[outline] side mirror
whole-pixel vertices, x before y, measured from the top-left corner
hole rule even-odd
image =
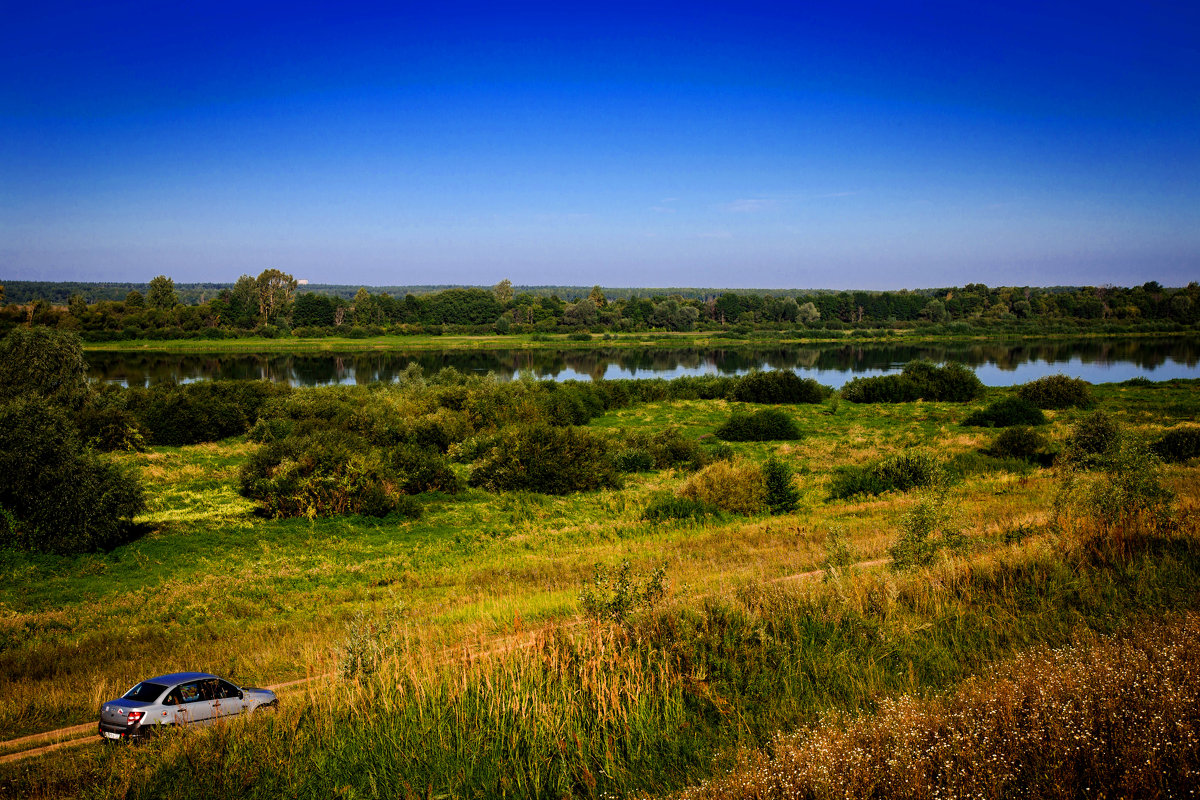
[[[239,689],[238,692],[238,698],[240,699],[244,699],[244,694],[243,690]]]

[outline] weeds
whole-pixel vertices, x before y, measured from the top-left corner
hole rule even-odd
[[[580,590],[579,601],[585,614],[593,619],[621,624],[628,623],[632,614],[638,611],[650,611],[664,598],[666,591],[666,564],[659,566],[643,578],[633,572],[629,560],[624,560],[614,572],[600,564],[596,565],[592,579]]]

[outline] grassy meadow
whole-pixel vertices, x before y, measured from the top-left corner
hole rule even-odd
[[[800,503],[792,513],[650,522],[642,514],[653,498],[682,487],[689,474],[673,469],[628,474],[621,487],[560,496],[478,490],[421,496],[423,516],[266,519],[238,491],[238,471],[258,446],[241,436],[191,447],[155,447],[118,456],[142,474],[149,499],[141,538],[108,552],[66,557],[3,551],[0,564],[0,729],[5,739],[95,720],[98,706],[148,675],[198,668],[256,687],[311,678],[282,692],[278,713],[201,732],[175,732],[146,747],[80,746],[0,766],[0,796],[168,797],[623,796],[671,794],[715,778],[709,797],[786,796],[732,791],[739,778],[813,744],[814,736],[880,738],[853,728],[855,719],[897,719],[896,703],[931,702],[949,690],[986,695],[998,667],[1035,648],[1092,647],[1166,617],[1195,635],[1200,594],[1200,472],[1194,462],[1163,467],[1163,482],[1176,493],[1172,523],[1151,525],[1135,515],[1114,527],[1081,510],[1053,513],[1064,480],[1061,469],[980,455],[997,431],[960,424],[969,413],[1015,391],[995,388],[974,402],[852,403],[833,397],[820,404],[781,406],[802,432],[796,441],[731,443],[735,454],[758,464],[773,455],[792,468]],[[913,571],[894,571],[883,563],[922,491],[828,499],[835,471],[910,452],[928,452],[950,465],[956,477],[944,497],[965,537],[962,546]],[[1200,415],[1200,381],[1094,386],[1097,405],[1127,430],[1150,438]],[[609,411],[586,427],[614,437],[675,427],[687,438],[708,442],[732,412],[754,407],[724,399],[647,402]],[[583,616],[578,597],[599,563],[613,568],[627,560],[635,577],[663,566],[668,590],[660,603],[616,625]],[[1047,438],[1061,444],[1085,410],[1047,411]],[[850,556],[827,575],[831,530],[839,531]],[[1171,773],[1200,784],[1194,760]],[[841,733],[814,734],[825,719]],[[998,780],[991,797],[1014,785]]]

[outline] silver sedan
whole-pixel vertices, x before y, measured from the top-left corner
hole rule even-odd
[[[143,739],[154,734],[161,725],[207,725],[224,718],[239,716],[259,709],[275,707],[277,696],[270,690],[249,687],[241,688],[212,674],[196,672],[182,672],[159,676],[139,683],[119,699],[104,703],[100,710],[99,733],[109,739]]]

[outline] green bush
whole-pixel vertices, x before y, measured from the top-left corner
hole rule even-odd
[[[857,378],[847,383],[841,390],[841,396],[848,401],[858,403],[886,403],[909,402],[921,399],[932,401],[963,402],[978,398],[984,391],[983,385],[973,371],[963,365],[951,362],[940,367],[928,361],[914,361],[907,363],[900,374]]]
[[[641,610],[651,611],[662,599],[666,592],[665,565],[656,568],[643,578],[633,573],[630,562],[626,559],[614,572],[597,563],[591,581],[583,587],[579,595],[580,605],[586,615],[600,621],[609,621],[624,625],[634,612]]]
[[[831,393],[831,389],[810,378],[802,379],[793,372],[784,370],[765,372],[752,372],[740,378],[733,389],[731,399],[742,402],[769,404],[794,403],[820,403]]]
[[[830,499],[843,499],[859,495],[876,495],[891,491],[908,491],[915,488],[932,486],[946,479],[946,469],[940,460],[928,453],[916,451],[903,453],[860,467],[841,467],[835,470],[830,487]]]
[[[1068,436],[1066,445],[1067,455],[1076,465],[1087,467],[1102,463],[1106,457],[1118,444],[1122,432],[1114,419],[1103,411],[1097,410],[1088,414],[1075,423]]]
[[[1019,397],[1006,397],[993,402],[983,409],[977,410],[966,417],[962,424],[968,426],[994,427],[999,428],[1015,426],[1038,426],[1046,424],[1045,415],[1036,405]]]
[[[722,425],[715,432],[717,437],[726,441],[763,441],[796,440],[801,438],[801,432],[795,421],[783,411],[778,409],[768,408],[748,413],[736,412]]]
[[[471,468],[469,484],[492,491],[525,490],[549,494],[562,494],[619,486],[619,474],[611,456],[606,441],[581,428],[552,426],[544,423],[509,426],[499,431],[480,448],[482,452]]]
[[[624,472],[633,472],[680,467],[691,470],[699,469],[714,460],[712,455],[696,440],[685,438],[676,427],[669,427],[659,432],[651,433],[640,431],[621,431],[619,438],[621,446],[615,457],[619,469]]]
[[[0,405],[0,508],[5,512],[0,527],[0,545],[61,554],[77,553],[112,547],[129,539],[132,531],[131,519],[145,508],[142,486],[135,476],[85,447],[65,411],[39,397],[30,396]]]
[[[1152,451],[1162,460],[1169,463],[1181,463],[1200,456],[1200,427],[1189,426],[1172,429],[1168,431],[1160,438],[1151,444]]]
[[[1049,441],[1046,436],[1029,426],[1020,425],[1006,428],[995,438],[987,449],[987,454],[1000,458],[1015,458],[1030,462],[1044,463],[1048,454]]]
[[[77,410],[84,401],[89,391],[86,375],[87,368],[79,337],[73,333],[38,326],[32,328],[18,327],[11,330],[0,342],[0,402],[31,396],[40,397],[53,404]]]
[[[343,430],[316,430],[307,433],[297,434],[263,445],[244,464],[240,473],[240,490],[243,495],[259,502],[264,513],[273,517],[350,515],[384,516],[397,511],[406,516],[414,516],[413,501],[403,499],[406,495],[429,491],[457,492],[459,481],[440,453],[411,447],[389,449],[374,447],[361,437]]]
[[[150,443],[175,446],[214,441],[248,432],[268,400],[291,392],[288,386],[260,380],[223,380],[198,382],[187,384],[162,384],[146,389],[130,389],[127,407],[136,416]]]
[[[1022,385],[1018,388],[1018,397],[1042,409],[1064,409],[1074,407],[1089,408],[1094,404],[1089,383],[1081,379],[1071,378],[1061,374],[1041,378]]]
[[[726,512],[740,514],[757,514],[766,508],[766,488],[762,470],[759,466],[742,460],[734,461],[718,461],[689,477],[679,491],[679,496]]]
[[[921,499],[901,520],[902,534],[888,550],[894,570],[904,570],[930,565],[943,549],[960,550],[965,549],[967,541],[962,532],[958,510],[948,499],[944,492],[934,491]]]
[[[793,483],[793,473],[791,467],[773,456],[765,462],[762,468],[766,493],[766,501],[768,508],[772,514],[784,514],[794,512],[799,503],[800,494]]]
[[[689,519],[698,521],[711,516],[718,516],[722,513],[718,508],[695,499],[677,496],[669,492],[661,492],[654,495],[642,515],[642,519],[654,523],[661,523],[674,520]]]

